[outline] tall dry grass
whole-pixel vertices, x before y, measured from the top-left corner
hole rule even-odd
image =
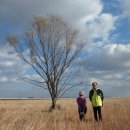
[[[58,101],[58,106],[59,110],[56,110],[52,112],[48,112],[48,108],[50,107],[51,103],[49,100],[3,100],[0,101],[0,130],[130,130],[130,99],[114,99],[106,100],[104,101],[104,105],[102,110],[103,116],[103,121],[98,123],[95,122],[93,118],[93,114],[92,109],[90,102],[88,102],[88,106],[87,119],[85,122],[80,122],[78,118],[77,107],[77,105],[74,99],[68,100],[62,100]]]

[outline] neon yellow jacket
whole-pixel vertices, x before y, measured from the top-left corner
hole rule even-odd
[[[90,98],[92,105],[92,106],[97,107],[98,106],[102,106],[103,102],[102,103],[103,99],[103,95],[102,91],[98,88],[94,90],[91,90],[90,93]]]

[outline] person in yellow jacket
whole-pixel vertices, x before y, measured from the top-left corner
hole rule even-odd
[[[102,121],[102,117],[101,108],[103,105],[103,100],[104,98],[102,90],[97,87],[97,82],[92,82],[92,88],[89,93],[89,98],[92,104],[93,108],[94,115],[95,121]]]

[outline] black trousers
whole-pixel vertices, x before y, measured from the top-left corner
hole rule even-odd
[[[86,107],[82,109],[80,109],[78,110],[79,114],[79,118],[81,121],[84,120],[85,116],[87,112],[87,107]]]
[[[93,107],[94,119],[97,121],[102,121],[102,115],[101,110],[101,106],[96,106],[98,107]]]

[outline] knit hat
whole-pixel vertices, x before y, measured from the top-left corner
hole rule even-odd
[[[85,95],[84,91],[80,91],[79,94],[79,96],[84,96]]]

